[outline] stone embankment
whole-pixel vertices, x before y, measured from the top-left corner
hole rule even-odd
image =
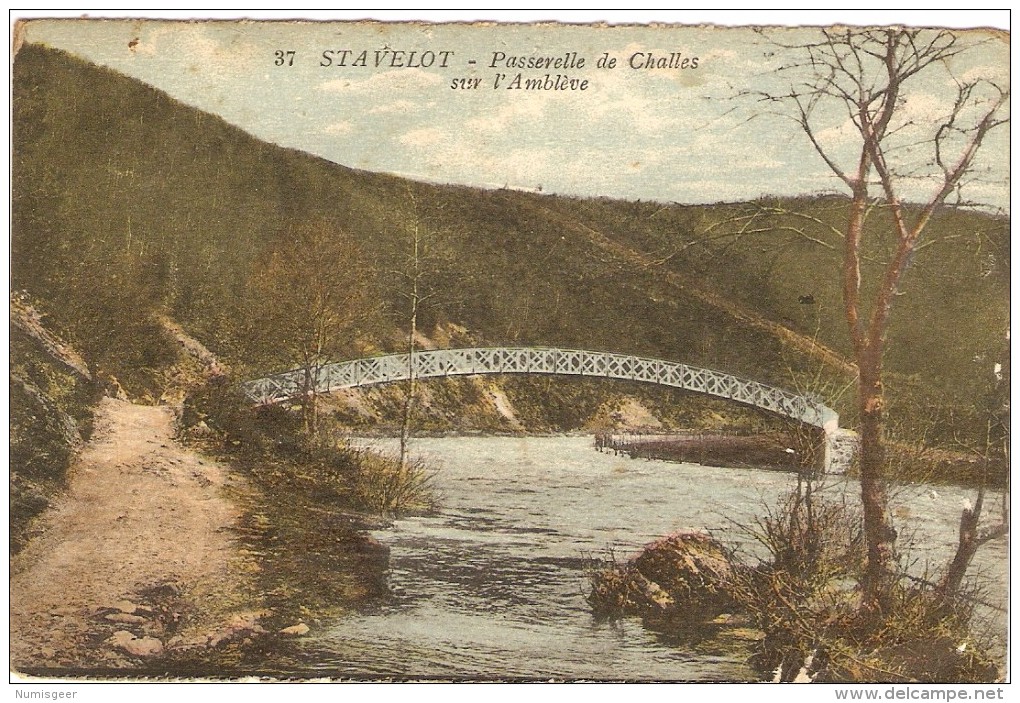
[[[662,435],[626,435],[596,434],[594,447],[599,451],[609,451],[635,459],[639,458],[699,464],[711,466],[746,467],[791,471],[797,471],[806,463],[812,466],[817,460],[814,452],[820,452],[821,438],[817,439],[816,446],[807,447],[795,437],[779,435],[740,435],[706,432],[691,432],[682,434]]]

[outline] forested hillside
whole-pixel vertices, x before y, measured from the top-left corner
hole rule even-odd
[[[148,86],[42,46],[22,46],[14,65],[13,286],[35,299],[50,323],[83,354],[94,373],[115,375],[132,396],[158,398],[177,353],[158,317],[170,317],[245,378],[298,364],[272,328],[287,300],[265,298],[258,283],[308,222],[323,222],[355,245],[361,258],[356,282],[378,302],[336,350],[340,356],[402,349],[412,234],[418,231],[423,302],[418,326],[428,338],[451,343],[553,345],[623,352],[681,360],[788,387],[820,374],[818,388],[834,393],[852,378],[838,275],[847,202],[835,196],[699,206],[590,199],[420,183],[356,170],[258,140],[218,118],[189,107]],[[897,300],[887,361],[893,420],[909,438],[925,436],[947,443],[957,434],[979,437],[997,360],[1005,364],[1009,303],[1009,220],[973,212],[947,211],[933,221]],[[868,223],[879,233],[888,229],[878,204]],[[853,424],[850,397],[829,398]]]

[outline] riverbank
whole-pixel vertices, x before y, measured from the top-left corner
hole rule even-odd
[[[228,465],[180,444],[175,437],[175,415],[167,406],[145,406],[106,397],[96,406],[95,433],[70,469],[67,488],[40,519],[39,533],[12,561],[10,586],[11,668],[20,675],[130,677],[134,676],[229,675],[261,670],[270,665],[280,640],[304,634],[315,624],[314,606],[322,601],[308,598],[313,585],[340,596],[333,607],[378,593],[385,562],[384,548],[365,536],[358,521],[348,515],[321,515],[314,521],[300,498],[278,499]],[[360,573],[372,576],[373,588],[360,587]]]
[[[662,434],[596,434],[594,446],[597,451],[606,451],[636,459],[659,460],[719,467],[729,467],[797,472],[807,467],[820,467],[824,439],[821,434],[805,431],[738,434],[687,431],[682,433]],[[984,457],[974,452],[965,452],[887,441],[886,446],[890,479],[900,484],[932,484],[1003,489],[1008,485],[1009,465],[1001,456]],[[856,475],[856,466],[852,466],[849,475]]]
[[[312,470],[241,459],[243,441],[228,462],[179,445],[172,436],[172,412],[107,399],[100,403],[96,436],[75,464],[67,496],[50,517],[50,528],[19,557],[14,581],[23,594],[62,568],[75,570],[63,582],[59,604],[37,608],[11,632],[18,641],[17,671],[58,676],[345,677],[575,679],[748,680],[747,644],[721,632],[690,643],[620,623],[594,623],[580,587],[588,555],[614,550],[623,555],[662,535],[691,526],[735,539],[733,519],[749,519],[790,486],[789,474],[644,462],[593,451],[590,437],[416,439],[412,450],[439,469],[436,486],[445,507],[438,514],[386,522],[335,509]],[[895,503],[926,556],[940,561],[954,545],[956,508],[965,492],[940,489],[936,498],[925,487]],[[170,507],[224,503],[231,509],[224,520],[145,524],[131,512],[132,530],[117,531],[117,520],[99,519],[113,509],[133,508],[144,485],[149,494],[166,494]],[[54,531],[112,554],[141,530],[148,547],[132,545],[121,554],[131,568],[120,576],[114,565],[101,565],[102,577],[88,571],[94,558],[71,545],[57,562],[46,558],[47,545],[61,547]],[[211,534],[225,539],[225,551],[206,551],[210,559],[189,571],[167,565],[175,550]],[[1007,554],[995,543],[979,554],[977,568],[1005,586]],[[198,471],[214,465],[224,478],[203,486],[185,467]],[[146,648],[146,637],[161,641],[162,655],[131,654],[125,647]],[[93,598],[78,593],[112,584],[120,586]],[[121,431],[110,427],[110,411],[121,418]],[[216,578],[225,560],[232,565],[223,581]],[[93,505],[80,503],[88,489],[94,492]],[[58,647],[50,630],[65,628]],[[50,571],[34,570],[41,554]],[[96,513],[65,521],[71,511]],[[199,597],[210,583],[222,591]],[[104,486],[92,486],[105,471]],[[289,639],[307,628],[305,639]]]

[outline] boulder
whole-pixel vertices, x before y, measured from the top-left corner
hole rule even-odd
[[[592,587],[588,599],[596,613],[604,615],[634,615],[671,618],[678,615],[688,619],[708,620],[717,616],[732,605],[729,588],[732,572],[729,554],[717,541],[704,533],[685,531],[670,535],[645,546],[640,553],[623,564],[593,571],[589,574]]]

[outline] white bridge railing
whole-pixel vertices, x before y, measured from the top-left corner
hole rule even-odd
[[[302,395],[310,386],[320,393],[408,380],[412,376],[419,379],[480,374],[552,374],[610,378],[650,383],[702,393],[750,405],[825,429],[838,427],[838,413],[817,400],[725,373],[676,362],[612,353],[552,348],[468,348],[414,352],[412,363],[407,353],[358,359],[325,365],[311,371],[312,377],[306,385],[306,370],[297,369],[250,381],[244,385],[245,392],[256,403],[274,403]]]
[[[823,429],[827,435],[825,469],[836,474],[845,471],[853,457],[853,442],[846,431],[838,428],[838,414],[818,400],[722,372],[671,361],[612,353],[565,349],[524,347],[520,348],[473,348],[417,351],[412,355],[396,354],[358,359],[325,365],[309,370],[295,369],[247,382],[243,389],[254,402],[270,404],[301,396],[312,388],[318,393],[403,381],[412,377],[420,379],[486,374],[554,374],[618,379],[649,383],[701,393],[749,405]]]

